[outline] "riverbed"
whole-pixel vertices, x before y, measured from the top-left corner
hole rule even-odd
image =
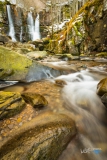
[[[97,160],[106,159],[107,147],[107,139],[106,135],[107,131],[106,122],[106,115],[105,117],[106,109],[102,103],[99,97],[97,96],[96,91],[97,85],[99,81],[107,76],[107,64],[103,61],[92,61],[88,60],[78,61],[79,60],[69,61],[61,60],[54,58],[48,58],[39,62],[50,67],[60,70],[64,71],[65,75],[62,75],[58,77],[54,77],[50,76],[48,79],[35,82],[27,83],[18,83],[12,86],[3,88],[0,90],[5,91],[18,92],[22,93],[27,92],[32,92],[38,93],[42,95],[46,98],[48,102],[48,106],[40,109],[35,109],[28,103],[27,106],[21,113],[13,117],[0,122],[1,130],[0,141],[3,141],[24,124],[27,122],[32,120],[35,116],[47,111],[52,111],[58,113],[62,113],[67,115],[73,119],[76,123],[77,129],[78,129],[78,133],[74,139],[70,142],[66,150],[61,155],[58,160]]]

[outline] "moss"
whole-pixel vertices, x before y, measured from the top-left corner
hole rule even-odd
[[[70,17],[69,8],[70,6],[69,5],[65,5],[63,8],[63,14],[64,18],[69,19]]]
[[[60,32],[59,32],[57,36],[53,36],[53,41],[55,38],[56,42],[56,45],[54,49],[55,50],[60,50],[60,53],[64,51],[66,47],[67,40],[71,40],[73,45],[75,45],[76,41],[75,43],[75,36],[77,41],[77,38],[80,42],[79,43],[79,49],[80,47],[80,43],[85,39],[87,39],[87,34],[89,38],[90,37],[89,32],[89,23],[94,23],[96,21],[95,14],[96,16],[99,12],[98,13],[99,8],[103,3],[103,1],[101,0],[91,0],[93,1],[89,1],[81,8],[80,9],[74,16],[70,21],[65,29]],[[67,5],[64,9],[63,7],[63,11],[66,12],[66,7],[68,7]],[[84,30],[81,30],[81,26],[85,27],[84,28]],[[102,10],[100,8],[100,14]],[[83,19],[82,20],[80,16],[82,16]],[[78,20],[77,19],[78,18],[80,18],[80,20]],[[92,8],[92,6],[93,7],[93,11]],[[76,19],[77,20],[77,21],[76,23]],[[61,42],[60,44],[58,43]],[[90,15],[89,13],[90,11]],[[73,34],[74,32],[74,36]],[[92,10],[92,13],[91,11]]]
[[[107,52],[102,52],[100,53],[99,53],[95,56],[102,57],[107,57]]]
[[[0,67],[4,69],[5,70],[10,70],[8,69],[12,70],[12,72],[24,71],[25,70],[26,72],[26,67],[30,66],[32,63],[32,61],[28,59],[24,56],[17,53],[4,47],[0,47]]]
[[[77,26],[75,24],[73,27],[77,36],[81,36],[82,38],[82,35],[78,30]]]

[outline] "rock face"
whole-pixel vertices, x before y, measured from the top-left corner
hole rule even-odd
[[[75,124],[72,119],[64,115],[47,112],[48,113],[44,113],[38,116],[28,123],[23,126],[13,134],[12,135],[9,139],[1,144],[0,149],[0,159],[3,160],[11,160],[15,159],[20,160],[57,160],[62,151],[64,150],[69,142],[73,137],[76,133],[76,129]]]
[[[22,98],[20,94],[21,93],[7,92],[2,92],[1,90],[0,95],[0,120],[2,120],[2,119],[11,117],[21,112],[25,106],[25,102]]]
[[[74,55],[81,54],[88,54],[98,52],[107,52],[107,10],[107,2],[104,0],[96,0],[92,1],[88,1],[79,11],[71,20],[66,27],[67,29],[62,32],[59,33],[61,34],[55,35],[55,40],[57,40],[56,47],[52,48],[49,50],[54,49],[52,50],[56,53],[68,53],[68,52]],[[50,45],[47,46],[50,47]]]
[[[28,92],[26,93],[22,93],[21,95],[26,102],[31,104],[34,108],[39,108],[45,106],[47,106],[48,102],[47,101],[42,95],[34,93]]]

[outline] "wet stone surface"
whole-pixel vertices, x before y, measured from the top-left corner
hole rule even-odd
[[[12,132],[13,132],[21,126],[27,122],[31,121],[31,120],[39,114],[48,110],[53,110],[55,113],[57,110],[57,108],[62,108],[62,103],[60,99],[60,92],[61,88],[48,81],[42,81],[40,82],[35,82],[28,84],[23,84],[19,85],[19,89],[21,87],[23,87],[23,93],[29,92],[33,92],[39,94],[41,94],[47,99],[48,103],[47,107],[45,107],[41,109],[37,109],[33,108],[30,104],[27,104],[23,111],[19,114],[11,118],[0,121],[0,141],[4,140],[5,139],[10,136],[11,136]],[[4,91],[11,91],[11,86],[9,87],[4,89]],[[15,88],[16,91],[16,86],[12,86],[12,92]],[[18,84],[17,87],[18,89]],[[54,98],[54,102],[53,100]]]

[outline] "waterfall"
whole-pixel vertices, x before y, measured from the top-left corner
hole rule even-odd
[[[23,27],[21,25],[20,37],[20,42],[24,41],[23,40],[22,33],[23,35]]]
[[[9,24],[9,34],[8,35],[13,39],[11,40],[15,42],[16,40],[15,35],[15,31],[12,18],[10,5],[7,5],[7,11]]]
[[[29,37],[30,39],[34,41],[34,40],[39,39],[40,39],[40,35],[39,24],[39,13],[37,16],[35,20],[35,22],[32,15],[32,12],[29,12],[28,15],[27,21],[28,25]]]
[[[32,40],[39,39],[40,39],[41,35],[40,37],[40,29],[39,18],[39,14],[37,14],[37,16],[35,20],[35,26],[34,39]]]

